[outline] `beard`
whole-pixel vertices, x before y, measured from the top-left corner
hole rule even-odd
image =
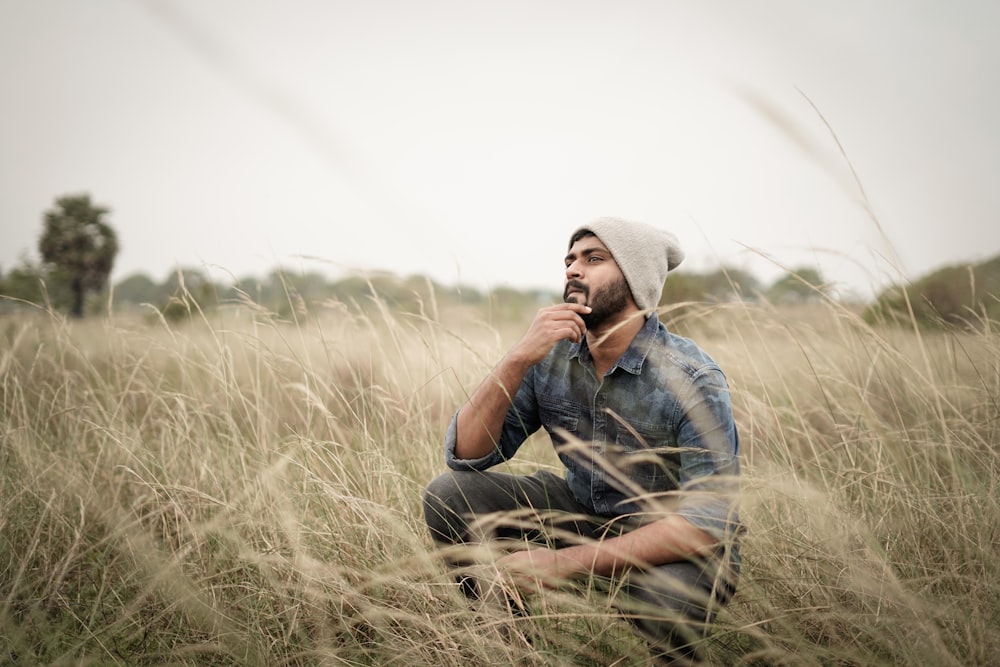
[[[571,280],[567,282],[564,292],[564,302],[570,302],[571,295],[568,293],[570,288],[578,289],[583,298],[580,302],[591,307],[591,312],[587,314],[582,314],[581,318],[588,329],[595,329],[612,317],[620,313],[627,307],[630,294],[629,288],[623,276],[602,290],[595,292],[592,300],[590,296],[590,288],[577,281]]]

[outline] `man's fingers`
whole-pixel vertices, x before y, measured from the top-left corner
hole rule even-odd
[[[566,302],[549,307],[550,309],[556,312],[563,311],[571,311],[581,315],[591,312],[592,308],[589,306],[583,304],[579,304],[575,302]]]
[[[573,336],[585,334],[586,327],[580,315],[588,311],[577,310],[586,307],[567,308],[563,306],[576,304],[561,304],[561,305],[543,309],[537,314],[534,324],[535,329],[552,333],[562,333],[565,327],[570,326],[573,330]],[[560,334],[558,338],[566,337]]]
[[[586,331],[586,327],[581,320],[564,319],[549,322],[543,326],[544,335],[554,343],[559,340],[566,339],[571,339],[578,343]]]
[[[585,333],[586,327],[581,316],[589,313],[592,309],[588,306],[572,303],[567,303],[554,306],[547,310],[546,315],[553,321],[572,321],[577,327],[581,334]]]
[[[564,303],[543,308],[538,311],[531,326],[518,345],[519,354],[533,364],[540,360],[561,340],[569,340],[579,343],[586,333],[586,326],[581,316],[592,310],[587,306],[571,303]]]

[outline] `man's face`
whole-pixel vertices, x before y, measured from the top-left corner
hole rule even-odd
[[[631,293],[623,274],[609,251],[596,236],[590,235],[579,239],[574,243],[566,257],[566,279],[564,293],[564,301],[587,305],[592,308],[591,312],[581,316],[588,329],[594,329],[625,310],[631,302]]]

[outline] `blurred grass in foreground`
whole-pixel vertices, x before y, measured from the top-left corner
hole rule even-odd
[[[646,649],[603,603],[559,593],[534,601],[535,617],[513,620],[495,611],[472,614],[429,545],[418,502],[423,485],[442,469],[441,434],[452,412],[528,322],[470,309],[439,312],[432,301],[418,314],[400,314],[375,301],[365,313],[334,303],[288,323],[250,303],[178,325],[138,319],[72,322],[41,312],[0,319],[0,664],[331,665],[646,665]],[[732,384],[744,456],[744,576],[739,594],[717,623],[706,650],[716,664],[847,665],[987,665],[1000,653],[1000,337],[988,320],[976,334],[874,328],[835,304],[787,309],[733,304],[667,309],[661,316],[671,328],[695,338],[722,364]],[[535,438],[511,468],[558,464],[546,441]],[[514,622],[534,642],[512,641],[506,630]]]

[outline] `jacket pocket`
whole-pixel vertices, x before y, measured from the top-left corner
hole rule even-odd
[[[553,438],[554,442],[561,442],[565,440],[558,431],[566,431],[577,436],[580,423],[581,407],[574,402],[556,397],[540,395],[538,401],[541,420],[543,426]]]
[[[615,441],[615,447],[608,452],[609,461],[626,477],[646,491],[655,492],[671,491],[678,488],[681,459],[681,451],[674,445],[672,432],[663,426],[637,423],[626,424],[618,423]]]

